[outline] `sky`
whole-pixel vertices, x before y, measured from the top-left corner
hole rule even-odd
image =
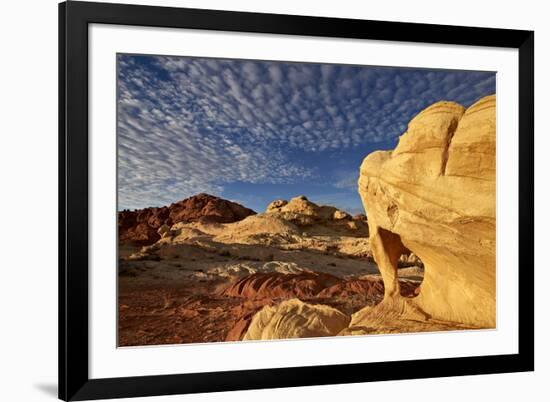
[[[167,205],[202,192],[238,202],[261,213],[271,201],[305,195],[315,203],[334,206],[353,214],[364,212],[357,190],[357,181],[361,162],[371,151],[394,148],[412,118],[429,105],[440,100],[455,101],[467,107],[482,97],[496,92],[495,73],[485,72],[379,67],[285,62],[119,54],[117,75],[118,205],[118,210]]]

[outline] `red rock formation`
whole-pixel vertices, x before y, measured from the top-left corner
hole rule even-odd
[[[165,223],[169,225],[180,222],[192,222],[200,220],[206,220],[210,222],[228,223],[241,220],[256,213],[254,211],[236,203],[206,194],[202,193],[172,204],[167,207],[154,207],[131,211],[126,210],[118,212],[118,226],[119,242],[127,244],[148,245],[157,241],[160,237],[156,230]]]
[[[226,342],[233,341],[241,341],[247,330],[254,315],[258,311],[253,311],[244,316],[237,320],[234,326],[229,330],[225,339]]]
[[[322,298],[343,297],[348,297],[354,295],[368,296],[374,300],[381,299],[384,295],[384,282],[380,279],[353,279],[351,280],[344,280],[336,284],[322,290],[317,296]],[[407,297],[413,297],[418,286],[418,284],[413,282],[400,281],[400,285],[401,295]]]
[[[277,272],[270,273],[257,273],[244,277],[223,291],[222,295],[237,297],[245,297],[249,299],[274,298],[287,298],[300,297],[305,298],[317,295],[322,290],[337,283],[341,280],[332,275],[323,273],[305,272],[297,274],[285,274]]]
[[[236,297],[244,297],[250,299],[275,298],[309,298],[313,297],[322,298],[347,297],[354,295],[368,296],[374,300],[384,297],[384,282],[380,279],[358,279],[344,280],[325,273],[305,272],[297,274],[290,274],[275,272],[268,273],[257,273],[246,276],[222,291],[221,295]],[[400,281],[402,296],[413,297],[418,284],[413,282],[405,281]]]

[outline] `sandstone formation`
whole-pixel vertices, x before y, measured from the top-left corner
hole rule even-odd
[[[340,297],[351,297],[355,295],[365,296],[374,301],[380,301],[384,295],[384,284],[382,280],[376,279],[353,279],[341,281],[331,286],[325,288],[316,295],[321,298]],[[400,281],[400,287],[401,295],[405,297],[414,297],[415,291],[418,287],[418,283],[410,281]]]
[[[202,193],[167,206],[158,208],[154,207],[131,211],[126,210],[118,212],[118,220],[119,242],[124,243],[130,243],[138,245],[147,245],[155,243],[167,231],[163,227],[162,234],[157,232],[163,225],[170,226],[179,222],[189,222],[202,221],[226,223],[238,221],[256,213],[254,211],[236,203],[206,194]]]
[[[290,201],[282,200],[276,200],[269,204],[266,210],[267,213],[276,214],[288,220],[297,220],[297,223],[311,224],[317,221],[326,221],[344,219],[351,219],[351,217],[345,212],[331,206],[319,205],[312,202],[305,196],[301,195],[291,199]],[[304,219],[304,217],[308,217],[311,219]]]
[[[258,273],[245,277],[238,281],[222,292],[223,295],[237,297],[245,297],[249,299],[266,298],[290,298],[294,297],[305,298],[315,296],[324,289],[340,282],[338,278],[332,275],[324,273],[304,272],[297,274],[289,274],[274,272],[270,273]]]
[[[467,109],[453,102],[438,102],[419,113],[410,123],[394,151],[380,151],[367,155],[360,168],[359,190],[369,221],[371,247],[385,284],[385,300],[374,308],[367,307],[353,315],[351,326],[367,328],[389,328],[397,321],[410,319],[410,323],[453,322],[474,327],[494,327],[496,320],[495,258],[496,214],[495,177],[495,145],[496,141],[495,96],[487,96]],[[397,265],[401,255],[412,252],[421,259],[425,270],[424,279],[417,298],[407,299],[400,296],[400,285],[397,279]],[[411,330],[422,330],[422,324],[415,324]]]
[[[223,230],[215,233],[215,237],[217,241],[229,243],[261,243],[270,244],[274,243],[295,242],[298,236],[302,233],[295,224],[286,220],[271,216],[270,214],[260,214],[251,216],[243,220],[232,224],[224,225]],[[210,229],[205,230],[210,231]]]
[[[229,330],[225,339],[226,342],[237,341],[241,341],[245,335],[247,331],[254,314],[250,313],[240,318],[239,318],[232,328]]]
[[[280,199],[279,199],[271,202],[266,209],[266,212],[270,212],[279,211],[281,207],[282,207],[288,204],[288,201]]]
[[[144,248],[133,256],[134,259],[147,259],[149,254],[157,251],[159,247],[170,247],[180,244],[201,244],[201,246],[221,247],[225,249],[225,245],[232,249],[239,248],[238,245],[256,245],[260,247],[250,249],[249,255],[255,258],[266,259],[272,252],[267,249],[272,247],[281,250],[301,250],[316,251],[323,254],[342,255],[372,260],[368,236],[369,231],[366,216],[360,215],[353,218],[348,214],[331,206],[320,206],[310,201],[304,195],[289,200],[276,200],[267,207],[268,212],[248,216],[236,222],[228,223],[221,223],[203,219],[191,222],[182,221],[174,224],[167,230],[165,225],[155,232],[160,241]],[[235,253],[231,249],[227,253]]]
[[[261,340],[318,337],[336,335],[341,331],[347,327],[350,320],[349,316],[331,307],[323,305],[314,305],[305,303],[297,299],[289,299],[275,306],[265,306],[259,312],[255,314],[246,333],[242,340]]]
[[[274,201],[267,207],[265,215],[290,222],[307,231],[306,234],[312,233],[327,234],[334,234],[333,231],[347,232],[356,237],[368,237],[368,227],[366,215],[357,215],[353,217],[347,213],[332,206],[318,205],[312,202],[306,197],[302,195],[291,199],[290,201],[284,200],[278,200]]]
[[[335,297],[348,297],[359,295],[379,302],[384,295],[384,285],[382,280],[375,278],[353,279],[342,279],[330,274],[304,271],[299,273],[281,272],[271,271],[273,272],[257,272],[243,277],[222,291],[220,295],[235,297],[243,297],[251,300],[269,298],[273,299],[280,298],[297,298],[304,299],[316,297],[324,299]],[[419,282],[400,280],[400,286],[401,294],[406,297],[413,297]]]
[[[333,212],[333,219],[338,220],[345,219],[349,219],[351,218],[350,215],[343,211],[337,210]]]

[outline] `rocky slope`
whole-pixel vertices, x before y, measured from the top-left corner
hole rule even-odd
[[[156,208],[148,208],[132,211],[126,210],[118,212],[118,221],[119,241],[123,244],[129,243],[139,245],[147,245],[152,244],[159,240],[161,236],[157,231],[164,225],[170,226],[180,222],[186,223],[200,221],[225,223],[238,221],[256,213],[254,211],[236,203],[206,194],[202,193],[167,206]]]
[[[230,253],[238,253],[245,249],[251,257],[264,259],[270,248],[278,250],[305,250],[325,254],[371,258],[368,236],[368,224],[365,215],[354,217],[333,207],[317,205],[301,195],[287,202],[278,200],[286,205],[281,208],[268,207],[266,212],[249,216],[239,221],[231,223],[221,223],[203,219],[193,222],[179,222],[170,226],[164,225],[158,230],[159,242],[145,248],[131,258],[146,258],[160,248],[172,247],[179,245],[199,244],[204,247],[220,248]]]

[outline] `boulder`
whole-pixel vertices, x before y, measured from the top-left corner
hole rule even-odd
[[[273,212],[280,211],[281,207],[282,207],[288,204],[288,201],[282,199],[278,199],[271,202],[268,206],[266,210],[266,212]]]
[[[319,206],[312,202],[307,199],[307,197],[302,195],[291,199],[288,203],[281,207],[281,212],[288,212],[295,213],[317,217],[319,209]]]
[[[325,305],[314,305],[305,303],[297,299],[289,299],[275,306],[264,306],[259,312],[255,314],[242,340],[263,340],[297,338],[306,338],[328,336],[334,336],[347,327],[350,321],[350,317],[336,309]]]
[[[333,219],[336,220],[350,219],[350,215],[345,212],[340,210],[336,210],[333,214]]]

